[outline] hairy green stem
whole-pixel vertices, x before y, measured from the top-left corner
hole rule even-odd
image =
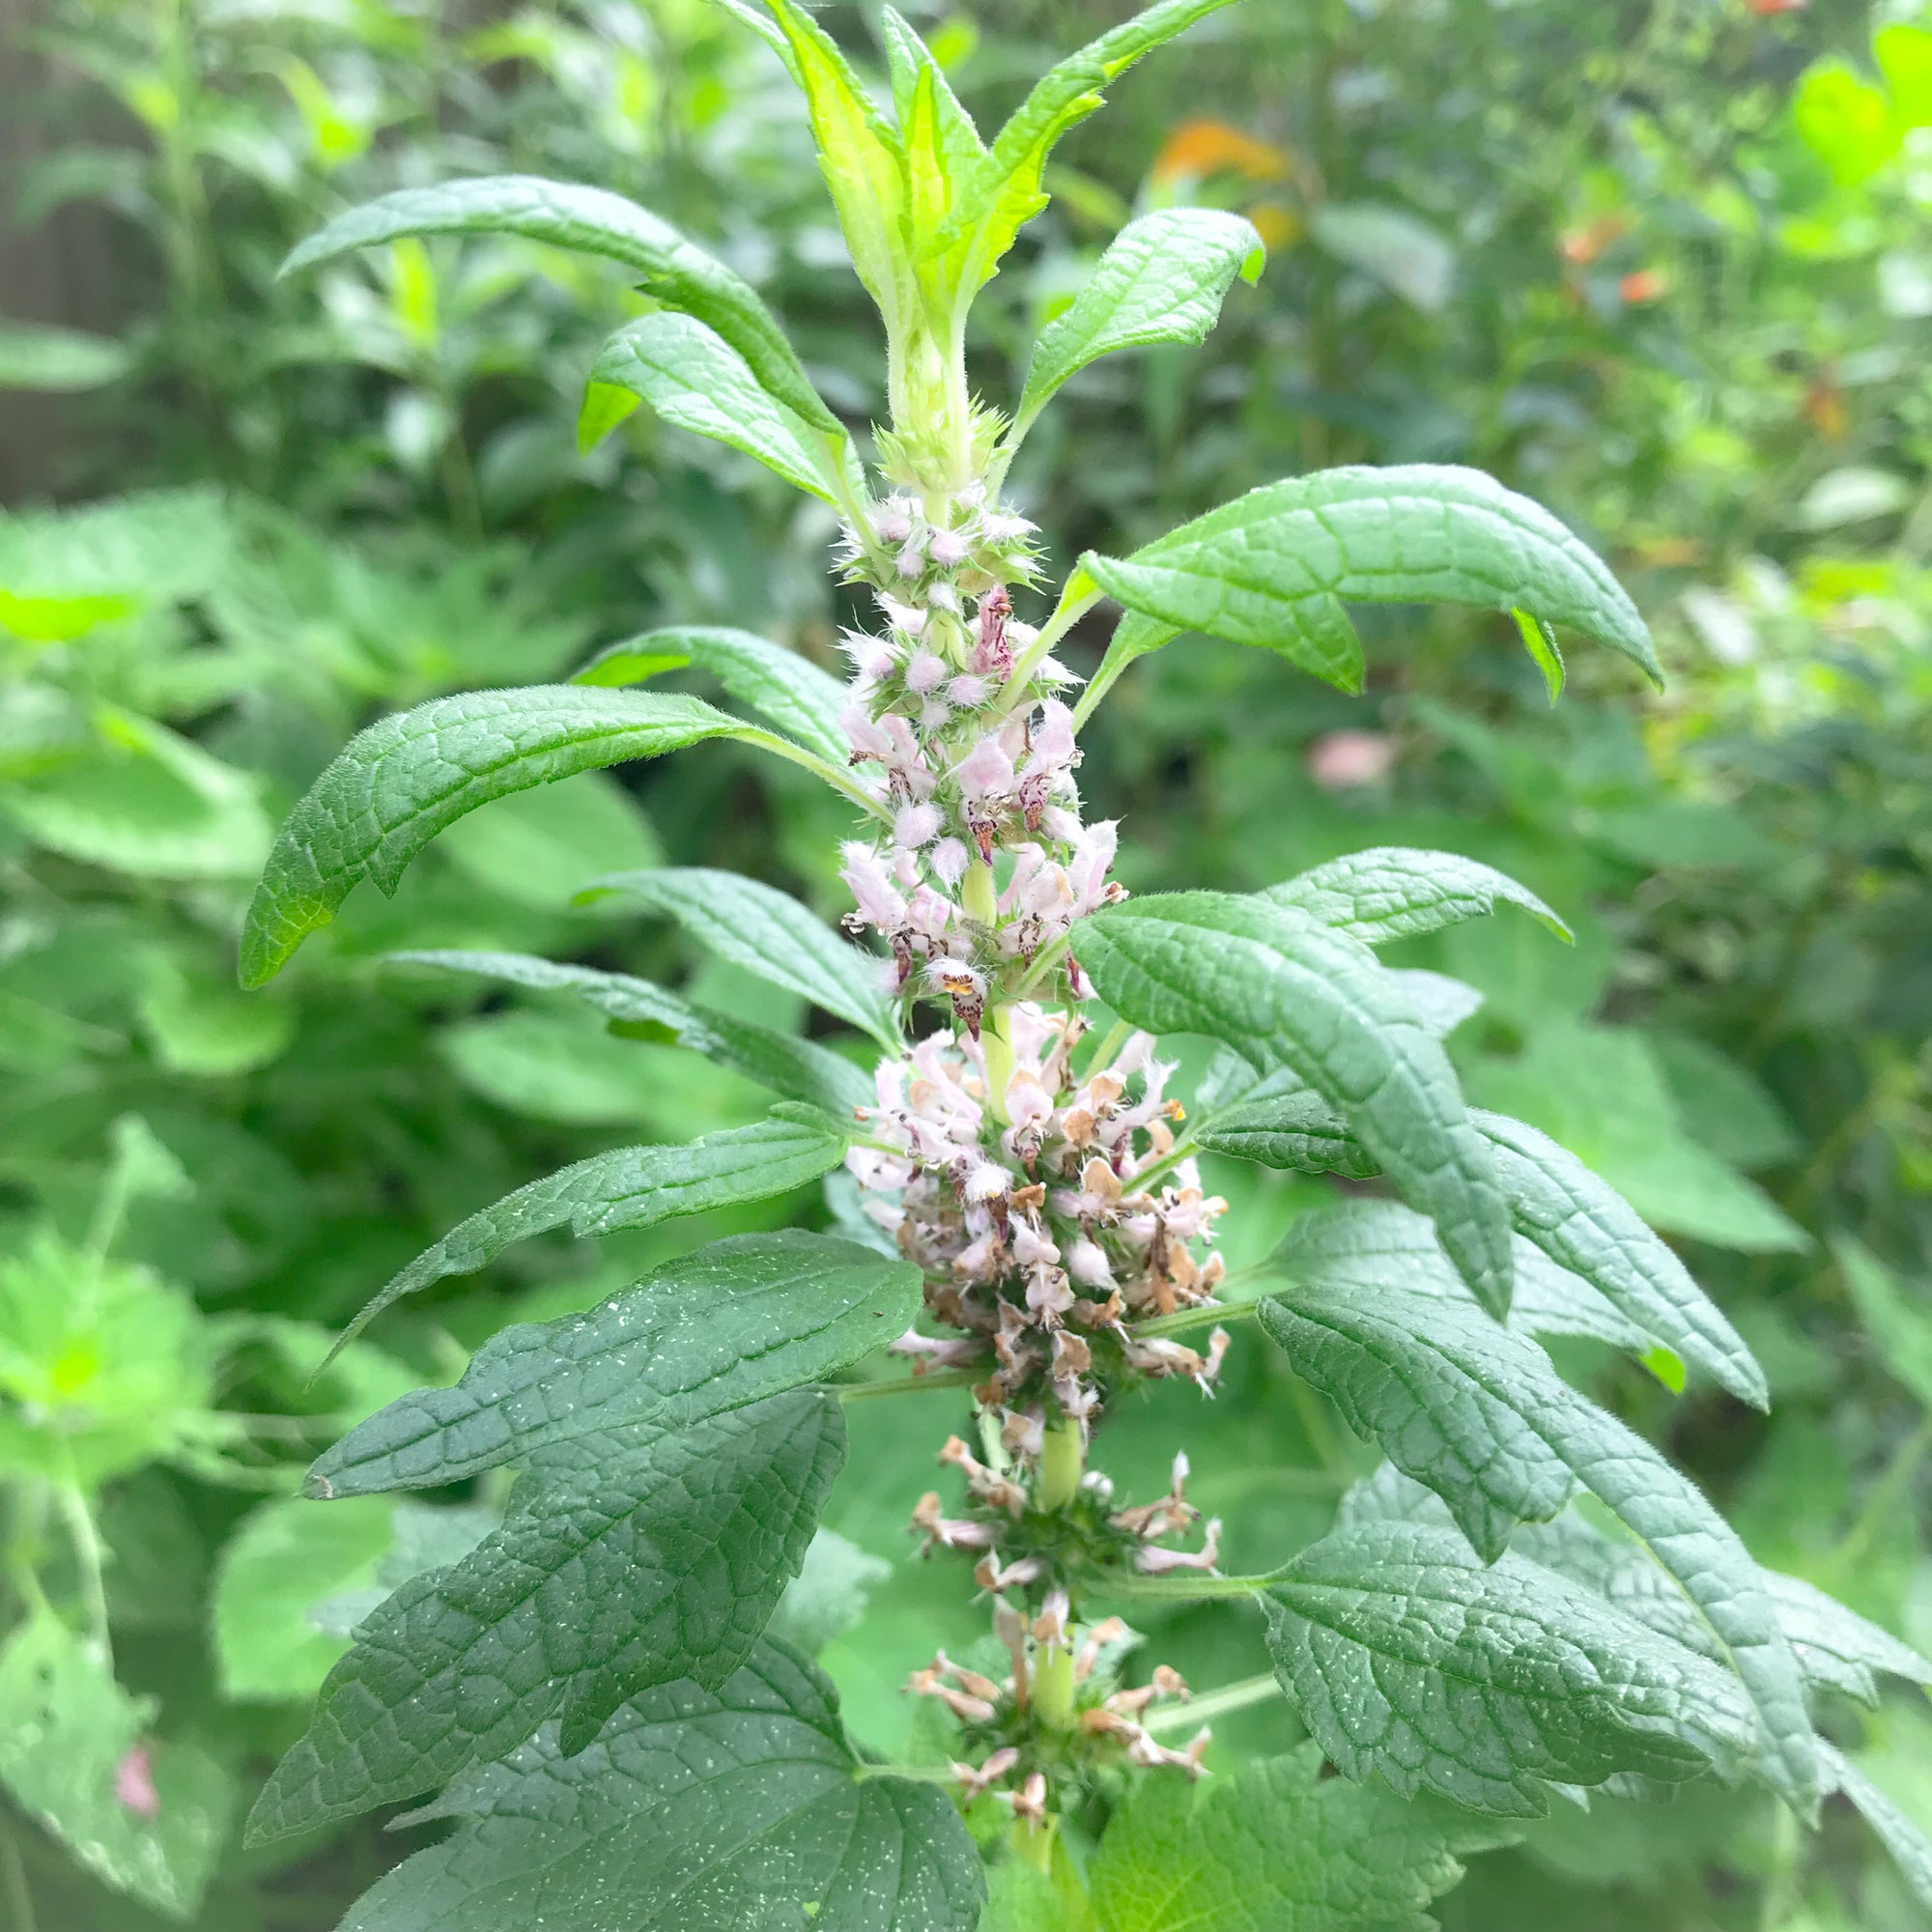
[[[1190,1699],[1150,1711],[1141,1720],[1144,1728],[1154,1735],[1180,1730],[1282,1695],[1280,1685],[1271,1673],[1236,1682]]]
[[[977,1379],[976,1372],[966,1369],[941,1369],[920,1375],[840,1386],[838,1392],[842,1403],[848,1403],[880,1397],[920,1392],[923,1390],[955,1388],[969,1385]]]

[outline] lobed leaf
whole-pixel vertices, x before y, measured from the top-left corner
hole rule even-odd
[[[1336,1403],[1352,1428],[1380,1446],[1397,1467],[1440,1494],[1478,1554],[1492,1560],[1507,1548],[1514,1525],[1552,1519],[1580,1482],[1643,1544],[1697,1612],[1712,1640],[1747,1688],[1758,1716],[1763,1776],[1804,1816],[1814,1813],[1820,1787],[1816,1743],[1805,1712],[1801,1672],[1758,1571],[1736,1535],[1693,1486],[1638,1435],[1562,1382],[1537,1346],[1463,1304],[1404,1289],[1357,1282],[1345,1290],[1303,1284],[1263,1301],[1258,1312],[1264,1329],[1287,1350],[1298,1373]]]
[[[1361,690],[1362,648],[1341,601],[1446,603],[1502,611],[1524,610],[1543,623],[1575,628],[1633,661],[1657,684],[1662,680],[1649,633],[1633,603],[1602,561],[1551,514],[1477,471],[1452,467],[1341,468],[1264,486],[1170,532],[1122,560],[1086,554],[1081,565],[1095,583],[1130,610],[1166,625],[1271,648],[1346,691]]]
[[[756,729],[692,696],[597,690],[566,685],[475,692],[440,698],[382,720],[356,735],[322,774],[281,828],[249,909],[241,946],[241,981],[253,988],[272,978],[310,931],[329,923],[351,889],[367,877],[391,894],[410,862],[445,827],[488,801],[581,772],[657,755],[713,738],[760,739]]]
[[[827,1047],[696,1004],[633,976],[558,964],[529,955],[451,951],[426,951],[390,953],[391,962],[464,973],[539,991],[570,991],[607,1016],[613,1034],[682,1045],[788,1099],[817,1109],[842,1124],[857,1107],[869,1106],[875,1097],[870,1081],[857,1065]]]
[[[1223,1039],[1253,1058],[1258,1049],[1276,1054],[1338,1111],[1410,1203],[1435,1219],[1442,1245],[1484,1304],[1500,1314],[1508,1306],[1512,1267],[1507,1212],[1485,1145],[1469,1123],[1448,1058],[1394,980],[1361,943],[1298,910],[1228,895],[1197,893],[1146,897],[1103,910],[1082,923],[1073,941],[1083,968],[1102,999],[1122,1018],[1155,1033],[1196,1032]]]
[[[843,436],[842,427],[821,400],[775,319],[749,283],[651,213],[609,190],[525,175],[458,180],[431,187],[400,189],[349,211],[298,244],[281,266],[284,276],[369,245],[439,233],[498,232],[604,256],[639,271],[644,289],[665,304],[698,319],[741,356],[764,390],[824,435]]]
[[[838,1162],[846,1143],[818,1121],[775,1118],[747,1126],[722,1130],[687,1145],[625,1147],[595,1155],[528,1184],[468,1218],[393,1277],[358,1313],[330,1350],[331,1357],[394,1302],[451,1275],[474,1272],[518,1241],[566,1224],[579,1239],[651,1226],[665,1220],[786,1193],[812,1181]]]
[[[697,944],[753,976],[793,991],[872,1036],[889,1052],[898,1052],[902,1043],[894,1007],[884,988],[875,957],[836,935],[804,905],[780,890],[731,872],[700,867],[664,867],[611,875],[592,883],[580,898],[619,895],[673,920]]]
[[[277,1765],[249,1820],[252,1843],[281,1837],[426,1791],[472,1765],[508,1756],[554,1715],[563,1752],[580,1751],[622,1703],[640,1690],[687,1678],[714,1688],[742,1666],[801,1563],[845,1450],[839,1399],[822,1390],[793,1390],[675,1429],[634,1424],[554,1441],[533,1453],[501,1526],[455,1566],[429,1572],[403,1587],[359,1627],[355,1647],[330,1672],[309,1729]]]
[[[1735,1678],[1583,1590],[1513,1552],[1486,1564],[1453,1529],[1384,1520],[1337,1531],[1304,1549],[1270,1579],[1263,1597],[1275,1673],[1326,1755],[1350,1778],[1378,1775],[1406,1798],[1425,1788],[1473,1809],[1520,1817],[1543,1814],[1551,1785],[1592,1787],[1623,1773],[1678,1783],[1750,1745],[1751,1710]]]
[[[832,1374],[887,1343],[908,1326],[922,1300],[918,1268],[843,1239],[795,1230],[729,1237],[674,1260],[584,1314],[503,1329],[478,1350],[455,1387],[415,1390],[362,1423],[315,1462],[304,1492],[321,1498],[443,1486],[620,1426],[686,1427]]]
[[[1162,342],[1200,344],[1216,324],[1225,296],[1236,273],[1252,283],[1259,277],[1266,253],[1261,235],[1246,218],[1217,209],[1182,208],[1158,211],[1131,222],[1119,233],[1071,304],[1040,331],[1031,353],[1011,439],[1016,442],[1058,388],[1082,369],[1105,355]]]
[[[1401,847],[1376,847],[1330,861],[1258,895],[1273,903],[1295,907],[1373,947],[1491,914],[1499,900],[1523,908],[1561,939],[1573,937],[1567,925],[1538,895],[1493,867],[1456,854]]]
[[[831,1932],[974,1932],[985,1895],[984,1868],[947,1791],[863,1768],[845,1738],[831,1684],[794,1652],[768,1640],[716,1690],[686,1682],[644,1692],[618,1712],[585,1751],[566,1758],[548,1731],[504,1762],[465,1775],[423,1817],[457,1819],[454,1833],[386,1874],[351,1912],[341,1932],[500,1932],[508,1925],[567,1924],[573,1932],[744,1932],[744,1928],[810,1924]]]
[[[842,431],[834,440],[813,431],[760,384],[750,365],[721,336],[689,315],[668,310],[642,316],[624,326],[605,343],[592,366],[579,427],[579,447],[591,448],[641,401],[668,424],[729,445],[760,462],[798,488],[838,508],[840,500],[837,467],[851,459]]]
[[[835,766],[849,759],[850,743],[837,720],[848,697],[845,687],[800,653],[750,632],[724,627],[681,626],[646,633],[607,647],[574,675],[572,683],[599,686],[630,685],[668,670],[696,668],[718,679],[727,693]]]

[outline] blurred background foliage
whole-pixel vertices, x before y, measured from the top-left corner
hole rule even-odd
[[[682,981],[713,1005],[804,1024],[621,910],[572,904],[583,879],[667,860],[759,871],[837,913],[836,809],[725,750],[497,802],[436,845],[391,901],[363,900],[268,995],[233,990],[238,916],[276,818],[360,722],[442,690],[556,676],[610,640],[665,622],[740,623],[832,662],[826,516],[738,457],[639,417],[583,455],[573,423],[594,346],[639,302],[617,269],[512,240],[405,243],[282,284],[279,258],[330,212],[396,185],[515,169],[613,186],[677,221],[761,286],[833,404],[862,423],[878,410],[872,325],[842,261],[793,96],[770,54],[706,0],[43,0],[8,118],[38,156],[5,184],[17,234],[56,235],[83,214],[110,239],[119,327],[0,321],[0,387],[35,396],[34,492],[0,515],[0,1914],[14,1927],[318,1932],[413,1840],[356,1824],[324,1841],[242,1855],[233,1825],[370,1593],[460,1547],[492,1495],[320,1510],[290,1501],[307,1454],[502,1321],[577,1307],[675,1247],[828,1208],[809,1198],[590,1246],[537,1242],[385,1321],[311,1384],[329,1333],[404,1260],[519,1181],[621,1138],[683,1139],[756,1110],[716,1072],[536,996],[482,999],[381,961],[403,945],[523,949]],[[1129,883],[1253,888],[1361,844],[1438,844],[1502,865],[1565,912],[1576,948],[1504,919],[1410,948],[1488,996],[1454,1042],[1472,1097],[1536,1122],[1579,1151],[1673,1237],[1761,1354],[1778,1400],[1772,1419],[1577,1350],[1564,1365],[1693,1468],[1769,1561],[1932,1648],[1932,14],[1836,0],[1249,0],[1126,82],[1049,178],[1057,197],[985,301],[975,370],[990,400],[1010,396],[1028,342],[1130,212],[1192,201],[1245,210],[1273,252],[1205,350],[1121,357],[1082,375],[1029,442],[1014,486],[1064,564],[1088,544],[1119,549],[1253,483],[1337,462],[1470,462],[1548,502],[1611,557],[1658,630],[1672,683],[1661,697],[1588,661],[1553,711],[1530,664],[1489,620],[1374,612],[1371,690],[1349,700],[1257,654],[1194,639],[1135,666],[1091,731],[1086,789],[1123,816]],[[1661,1809],[1604,1799],[1476,1861],[1447,1926],[1892,1932],[1921,1922],[1889,1865],[1842,1817],[1806,1843],[1757,1804],[1710,1793]],[[1215,1405],[1162,1387],[1101,1452],[1123,1481],[1155,1484],[1182,1441],[1240,1569],[1269,1564],[1322,1527],[1361,1451],[1262,1350],[1240,1350]],[[910,1563],[903,1524],[940,1427],[923,1405],[866,1404],[836,1522],[881,1623],[824,1651],[868,1745],[928,1750],[895,1687],[934,1645],[978,1634],[953,1574]],[[975,111],[1008,105],[1040,60],[1117,17],[1099,0],[989,0],[971,15],[913,10]],[[1932,1715],[1907,1695],[1831,1726],[1902,1807],[1932,1829]],[[1257,1260],[1322,1188],[1227,1170],[1231,1261]],[[1257,1632],[1207,1607],[1158,1634],[1202,1689],[1261,1668]],[[1288,1740],[1277,1710],[1224,1724],[1221,1758]],[[840,5],[828,24],[863,48],[868,11]]]

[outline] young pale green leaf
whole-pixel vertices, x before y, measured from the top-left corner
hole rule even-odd
[[[1455,854],[1400,847],[1376,847],[1330,861],[1259,895],[1269,902],[1296,907],[1374,947],[1492,913],[1499,900],[1522,907],[1559,938],[1571,939],[1570,929],[1540,896],[1490,866]]]
[[[1828,1744],[1822,1747],[1827,1770],[1836,1788],[1858,1810],[1887,1849],[1915,1898],[1932,1910],[1932,1839],[1903,1809],[1839,1750]]]
[[[1449,603],[1502,611],[1524,609],[1545,622],[1576,629],[1632,660],[1657,684],[1662,678],[1644,620],[1605,566],[1552,515],[1475,470],[1420,465],[1381,469],[1355,467],[1319,472],[1256,489],[1119,560],[1089,554],[1081,562],[1095,583],[1130,610],[1178,628],[1272,648],[1346,691],[1359,691],[1363,672],[1360,643],[1340,601]]]
[[[664,1264],[637,1285],[584,1314],[501,1330],[478,1350],[455,1387],[416,1390],[364,1422],[323,1455],[309,1471],[305,1492],[321,1498],[442,1486],[618,1426],[684,1427],[830,1375],[892,1341],[910,1323],[922,1300],[919,1269],[840,1238],[794,1231],[728,1237]]]
[[[815,1108],[842,1124],[856,1108],[870,1105],[876,1096],[865,1072],[851,1061],[826,1047],[699,1005],[632,976],[560,964],[524,954],[428,951],[388,954],[392,962],[458,972],[540,991],[569,991],[605,1015],[614,1035],[684,1046],[792,1101]]]
[[[694,668],[716,678],[732,696],[835,766],[848,760],[851,746],[837,719],[848,700],[845,687],[798,652],[749,632],[724,627],[682,626],[646,633],[607,647],[573,676],[573,683],[600,686],[635,685],[664,671]]]
[[[747,282],[652,213],[610,190],[525,176],[459,180],[432,187],[402,189],[349,211],[298,244],[282,266],[285,275],[366,246],[439,233],[497,232],[608,257],[639,271],[644,289],[668,307],[688,313],[712,329],[744,359],[764,390],[824,435],[842,436],[842,427],[822,402],[775,319]]]
[[[1344,1291],[1300,1284],[1261,1303],[1259,1321],[1307,1380],[1334,1400],[1352,1428],[1377,1443],[1399,1468],[1439,1493],[1475,1549],[1488,1560],[1502,1554],[1516,1523],[1548,1521],[1581,1482],[1644,1545],[1696,1610],[1723,1658],[1743,1682],[1758,1714],[1761,1774],[1804,1816],[1814,1814],[1819,1792],[1817,1743],[1805,1712],[1801,1672],[1756,1567],[1737,1537],[1695,1488],[1638,1435],[1562,1382],[1536,1345],[1456,1300],[1358,1281]]]
[[[455,1832],[384,1876],[347,1916],[341,1932],[502,1932],[506,1926],[568,1925],[572,1932],[736,1932],[808,1924],[832,1932],[975,1932],[985,1895],[983,1865],[948,1792],[863,1768],[845,1738],[831,1684],[796,1654],[768,1639],[715,1691],[688,1682],[647,1691],[621,1709],[585,1751],[566,1758],[549,1731],[503,1763],[467,1773],[421,1817],[457,1819]]]
[[[955,194],[952,217],[924,241],[923,255],[942,259],[944,281],[957,298],[969,298],[991,276],[1021,228],[1047,204],[1041,177],[1052,149],[1065,134],[1103,104],[1100,90],[1143,56],[1232,0],[1158,0],[1155,4],[1079,48],[1041,77],[996,135],[984,157]]]
[[[1466,1300],[1469,1292],[1442,1253],[1430,1221],[1396,1202],[1353,1198],[1299,1215],[1268,1260],[1267,1268],[1340,1292],[1355,1286],[1392,1286]],[[1651,1338],[1620,1314],[1586,1280],[1560,1267],[1520,1235],[1514,1237],[1515,1286],[1508,1325],[1523,1334],[1587,1336],[1640,1356],[1652,1346]]]
[[[1077,372],[1107,354],[1166,342],[1200,344],[1217,322],[1226,293],[1236,273],[1251,283],[1258,278],[1266,255],[1261,235],[1245,217],[1209,208],[1161,210],[1129,223],[1110,244],[1071,305],[1040,331],[1030,357],[1014,425],[1016,441],[1058,388]]]
[[[619,1705],[639,1690],[688,1678],[715,1688],[743,1664],[802,1560],[844,1455],[843,1409],[834,1394],[797,1389],[676,1429],[631,1425],[549,1443],[532,1455],[501,1526],[455,1567],[430,1572],[405,1586],[360,1627],[355,1648],[330,1672],[310,1728],[277,1766],[250,1818],[251,1842],[277,1838],[421,1793],[473,1765],[508,1756],[554,1715],[566,1756],[583,1748]]]
[[[882,9],[880,23],[891,71],[895,105],[905,160],[906,206],[905,228],[916,252],[919,240],[937,231],[948,220],[960,188],[971,179],[985,152],[977,130],[929,50],[895,9]],[[943,273],[926,278],[942,314],[951,303]]]
[[[814,1180],[840,1160],[845,1142],[815,1117],[804,1120],[777,1118],[744,1127],[724,1129],[688,1145],[619,1148],[588,1158],[523,1187],[466,1220],[392,1278],[345,1329],[335,1348],[346,1346],[390,1304],[450,1275],[474,1272],[518,1241],[566,1224],[580,1239],[646,1227],[672,1218],[790,1192]]]
[[[1368,948],[1301,911],[1228,895],[1198,893],[1146,897],[1103,910],[1084,922],[1074,936],[1078,957],[1100,997],[1121,1016],[1154,1033],[1202,1032],[1253,1055],[1257,1047],[1279,1056],[1341,1114],[1412,1205],[1435,1219],[1443,1246],[1486,1306],[1500,1314],[1508,1308],[1512,1268],[1507,1211],[1486,1147],[1466,1119],[1454,1072],[1442,1048]]]
[[[1244,1764],[1230,1775],[1192,1785],[1178,1778],[1143,1778],[1115,1812],[1088,1871],[1098,1922],[1109,1932],[1437,1932],[1427,1906],[1461,1881],[1459,1855],[1509,1842],[1511,1831],[1429,1801],[1406,1803],[1385,1788],[1323,1776],[1321,1751],[1310,1744],[1287,1755]]]
[[[1566,1305],[1578,1320],[1587,1316],[1597,1325],[1577,1330],[1529,1324],[1534,1332],[1590,1332],[1618,1346],[1657,1346],[1702,1369],[1741,1400],[1764,1408],[1769,1400],[1763,1375],[1747,1345],[1668,1247],[1610,1187],[1567,1151],[1524,1123],[1473,1108],[1468,1119],[1491,1147],[1515,1234],[1546,1257],[1569,1291]],[[1380,1170],[1363,1143],[1319,1097],[1304,1091],[1244,1097],[1215,1114],[1196,1137],[1202,1148],[1275,1167],[1365,1179]]]
[[[847,460],[842,431],[836,440],[815,433],[759,384],[749,363],[720,336],[691,316],[665,309],[629,322],[606,342],[592,367],[579,427],[579,447],[591,448],[641,401],[671,425],[726,444],[757,460],[796,487],[838,507],[838,466]]]
[[[874,1037],[890,1053],[902,1045],[892,1002],[886,995],[874,958],[832,932],[801,902],[770,886],[730,872],[701,867],[665,867],[612,875],[593,882],[581,896],[586,899],[613,894],[671,919],[703,948],[756,977],[792,991]]]
[[[1579,1588],[1513,1552],[1486,1564],[1453,1529],[1384,1520],[1337,1531],[1301,1551],[1264,1590],[1270,1654],[1280,1682],[1327,1756],[1350,1778],[1378,1775],[1406,1798],[1424,1788],[1474,1809],[1518,1817],[1543,1814],[1551,1785],[1596,1786],[1622,1773],[1679,1783],[1749,1747],[1752,1713],[1736,1678]]]
[[[806,99],[821,171],[828,185],[855,269],[879,308],[895,344],[903,340],[917,311],[918,294],[904,229],[908,201],[906,159],[900,138],[873,106],[863,85],[830,38],[794,0],[766,0],[790,46]]]
[[[483,803],[546,781],[724,737],[756,744],[815,767],[821,763],[801,749],[693,697],[560,685],[475,692],[440,698],[382,720],[357,735],[324,772],[283,825],[249,910],[240,953],[242,984],[257,987],[274,975],[308,933],[330,922],[349,892],[365,877],[391,894],[408,865],[439,832]],[[843,789],[850,782],[827,766],[823,769]]]

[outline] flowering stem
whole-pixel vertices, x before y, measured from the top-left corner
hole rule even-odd
[[[1281,1695],[1280,1685],[1271,1673],[1236,1682],[1210,1692],[1148,1712],[1141,1720],[1144,1728],[1151,1734],[1186,1728]]]
[[[1085,1446],[1078,1421],[1064,1417],[1045,1431],[1040,1462],[1037,1503],[1043,1512],[1059,1512],[1068,1507],[1077,1494],[1084,1468]]]

